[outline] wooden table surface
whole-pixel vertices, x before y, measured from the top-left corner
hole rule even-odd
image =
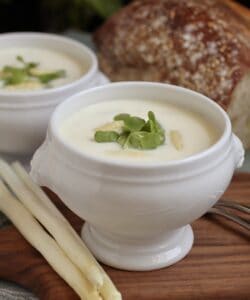
[[[125,300],[192,300],[219,299],[230,300],[250,300],[250,235],[248,231],[220,217],[208,216],[197,220],[193,225],[195,236],[194,246],[188,256],[180,262],[168,268],[150,272],[129,272],[117,270],[108,267],[104,267],[121,291]],[[62,279],[55,273],[37,251],[30,246],[22,237],[13,226],[0,230],[0,278],[9,280],[19,283],[35,293],[41,300],[73,300],[78,298]],[[250,174],[239,174],[234,179],[225,196],[239,202],[250,204]],[[50,197],[58,204],[60,208],[79,233],[83,222],[66,208],[55,195],[49,193]]]

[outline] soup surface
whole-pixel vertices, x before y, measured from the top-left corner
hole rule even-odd
[[[88,69],[88,64],[80,63],[72,57],[66,54],[47,49],[39,48],[24,48],[14,47],[0,50],[0,89],[8,91],[29,91],[56,87],[64,85],[79,79]],[[38,77],[33,77],[25,75],[19,69],[23,69],[25,65],[18,57],[26,63],[34,63],[38,65],[31,69],[31,74]],[[50,77],[53,73],[59,74],[58,76]],[[39,80],[38,78],[48,79],[50,80]],[[20,80],[20,72],[23,79],[24,80]],[[12,80],[14,75],[16,80]],[[43,77],[39,77],[39,75],[43,75]],[[10,73],[7,68],[9,68]]]
[[[206,149],[215,143],[219,137],[219,133],[216,128],[200,115],[196,113],[179,107],[164,101],[156,101],[138,100],[121,100],[99,103],[87,106],[74,113],[63,121],[60,128],[60,133],[64,140],[79,150],[90,155],[115,160],[122,160],[142,162],[156,162],[182,159]],[[146,119],[148,111],[153,111],[157,120],[165,131],[165,140],[164,144],[152,150],[141,150],[129,148],[124,148],[117,143],[112,142],[108,143],[97,143],[94,138],[95,132],[101,128],[105,128],[106,124],[113,120],[114,116],[121,113],[126,113]],[[172,134],[177,132],[177,142],[176,136]]]

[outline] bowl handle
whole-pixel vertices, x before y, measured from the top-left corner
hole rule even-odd
[[[53,168],[52,163],[53,165],[53,159],[51,158],[50,147],[50,143],[48,137],[47,137],[43,143],[36,151],[31,161],[31,168],[30,175],[35,182],[40,186],[44,186],[48,187],[52,189],[53,185],[52,180],[52,172]]]
[[[244,160],[244,155],[245,153],[243,145],[240,139],[234,134],[233,135],[233,145],[235,160],[235,168],[237,169],[241,167],[242,167]]]

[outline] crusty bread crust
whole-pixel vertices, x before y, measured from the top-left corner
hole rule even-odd
[[[233,100],[233,92],[239,82],[250,69],[250,29],[248,21],[241,16],[233,9],[227,5],[227,1],[209,0],[137,0],[121,10],[107,21],[95,34],[94,39],[99,51],[100,67],[113,81],[128,80],[145,80],[166,82],[183,86],[200,92],[215,100],[227,110]]]

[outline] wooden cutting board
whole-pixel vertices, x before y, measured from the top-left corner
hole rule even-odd
[[[189,300],[221,299],[230,300],[245,300],[250,299],[250,233],[229,221],[215,216],[209,216],[197,220],[193,225],[195,236],[194,246],[190,253],[185,259],[173,266],[158,271],[146,272],[127,272],[105,267],[122,293],[124,300],[178,300],[182,299]],[[78,298],[71,289],[50,267],[37,251],[30,246],[22,237],[12,225],[0,231],[0,278],[15,282],[31,290],[42,300],[73,300]],[[250,205],[250,174],[237,174],[226,193],[226,197]],[[79,232],[83,222],[65,207],[53,193],[47,192],[51,198],[70,221],[75,229]]]

